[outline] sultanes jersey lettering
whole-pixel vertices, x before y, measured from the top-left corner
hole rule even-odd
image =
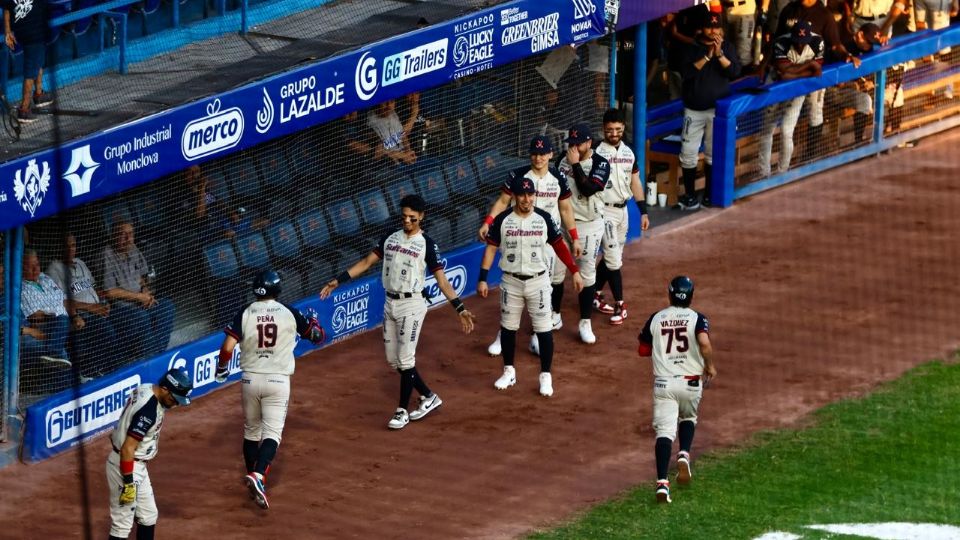
[[[299,311],[275,300],[256,300],[240,311],[224,332],[238,339],[240,346],[240,367],[244,372],[253,373],[292,375],[295,369],[294,349],[299,337],[308,331],[309,323]]]
[[[432,274],[438,270],[442,270],[443,266],[440,260],[439,249],[435,242],[422,232],[410,237],[401,229],[382,239],[379,245],[374,251],[383,261],[382,280],[385,290],[389,292],[400,293],[420,293],[425,286],[426,272]]]
[[[572,194],[566,176],[556,168],[550,167],[544,176],[537,176],[530,166],[524,166],[510,172],[501,189],[505,193],[512,196],[511,186],[515,178],[519,177],[531,179],[534,183],[536,191],[536,207],[545,210],[558,224],[561,220],[559,205],[559,200],[570,198]]]
[[[709,334],[709,323],[706,317],[693,309],[671,306],[652,315],[643,328],[640,336],[641,340],[652,345],[652,352],[654,375],[660,377],[691,375],[701,375],[704,370],[704,361],[696,336],[702,332]]]
[[[143,384],[133,390],[121,414],[118,425],[114,429],[111,435],[111,441],[114,449],[121,449],[127,437],[131,436],[139,442],[135,451],[134,458],[143,461],[148,461],[154,458],[157,452],[159,434],[161,430],[165,409],[154,394],[152,384]]]
[[[613,204],[620,204],[634,197],[631,187],[632,175],[639,172],[635,154],[626,143],[622,142],[617,147],[602,141],[595,151],[606,159],[610,164],[611,172],[606,187],[603,191],[603,202]]]
[[[548,269],[548,254],[546,245],[561,239],[559,227],[552,217],[545,210],[535,207],[533,212],[525,217],[518,216],[511,207],[496,217],[488,233],[487,243],[499,247],[501,252],[500,267],[504,272],[525,275],[540,274]]]

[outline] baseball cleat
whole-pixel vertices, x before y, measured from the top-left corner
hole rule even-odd
[[[553,395],[552,376],[550,372],[541,372],[539,376],[539,381],[540,387],[539,391],[542,396],[546,397],[550,397]]]
[[[269,509],[269,504],[265,492],[265,488],[262,482],[262,478],[257,472],[247,474],[244,480],[246,484],[251,496],[255,501],[258,506],[264,509]]]
[[[678,205],[681,210],[694,210],[699,209],[701,205],[699,199],[695,196],[685,196],[678,201]]]
[[[552,312],[552,329],[557,330],[561,329],[563,325],[561,314],[557,312]]]
[[[655,493],[658,503],[671,503],[672,501],[670,496],[669,481],[665,480],[658,480],[656,489]]]
[[[409,421],[416,421],[421,419],[434,410],[440,407],[443,402],[435,392],[433,395],[428,398],[423,396],[420,397],[420,404],[418,408],[409,413]]]
[[[628,315],[625,303],[622,301],[616,303],[614,314],[610,317],[610,325],[622,325]]]
[[[487,351],[490,356],[497,356],[501,355],[502,350],[499,330],[495,341],[489,345]]]
[[[536,333],[534,333],[531,338],[531,340],[528,348],[531,353],[537,356],[541,355],[540,354],[539,344],[538,337]]]
[[[514,366],[505,366],[503,373],[494,383],[495,388],[499,390],[504,390],[507,388],[516,384],[516,374]]]
[[[592,325],[591,320],[587,319],[581,319],[579,325],[579,335],[582,342],[586,344],[592,344],[596,343],[597,339],[592,330]]]
[[[409,416],[406,410],[402,408],[397,408],[395,413],[391,419],[388,423],[388,429],[398,430],[404,428],[409,422]]]
[[[606,303],[604,299],[603,294],[599,293],[595,293],[593,304],[594,309],[601,313],[608,314],[614,314],[614,307]]]
[[[689,454],[685,452],[679,452],[677,460],[677,466],[678,470],[677,477],[677,482],[681,484],[689,484],[692,478],[692,471],[690,463]]]

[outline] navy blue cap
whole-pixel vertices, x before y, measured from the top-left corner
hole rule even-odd
[[[536,193],[535,185],[531,179],[526,177],[515,177],[511,183],[511,192],[516,195],[527,193]]]
[[[568,132],[568,136],[564,141],[571,144],[580,144],[593,139],[589,125],[582,123],[578,123],[572,126]]]
[[[796,44],[807,44],[811,42],[813,37],[812,25],[809,21],[803,20],[798,20],[794,25],[791,32],[792,41]]]
[[[553,152],[553,148],[551,140],[547,137],[542,135],[537,135],[530,141],[529,153],[532,155],[541,155]]]

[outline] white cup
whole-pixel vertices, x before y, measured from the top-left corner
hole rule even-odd
[[[666,207],[667,205],[667,194],[663,193],[661,193],[657,195],[660,207]]]

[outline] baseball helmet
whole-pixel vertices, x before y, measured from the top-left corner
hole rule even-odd
[[[681,275],[672,279],[668,288],[668,293],[671,305],[679,307],[689,307],[691,303],[694,292],[694,283],[689,277]]]
[[[192,380],[186,371],[181,369],[174,368],[167,371],[160,380],[158,385],[162,388],[167,389],[175,399],[179,405],[189,405],[191,401],[189,395],[193,389]]]
[[[255,277],[252,284],[252,291],[257,298],[263,298],[267,297],[278,298],[281,292],[281,277],[278,272],[271,270],[266,270],[258,273]]]

